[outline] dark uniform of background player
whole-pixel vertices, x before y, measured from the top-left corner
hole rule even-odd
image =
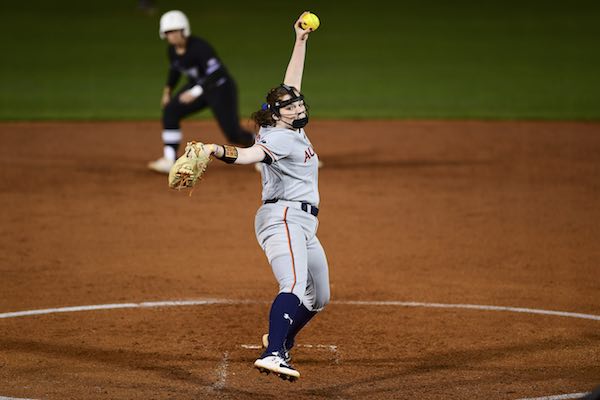
[[[160,37],[169,41],[168,54],[170,65],[167,83],[164,89],[162,101],[163,109],[163,130],[162,137],[164,145],[163,156],[157,160],[149,163],[148,167],[157,172],[168,173],[176,158],[182,137],[180,121],[188,115],[210,107],[228,141],[243,146],[251,146],[254,142],[253,134],[240,126],[238,111],[237,86],[211,45],[207,41],[192,35],[187,17],[181,11],[173,10],[166,13],[161,17],[159,33]],[[172,97],[172,90],[177,84],[182,74],[188,78],[187,84]]]

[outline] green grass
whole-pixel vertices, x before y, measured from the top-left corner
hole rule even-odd
[[[210,2],[174,0],[158,0],[159,12],[151,17],[136,10],[136,1],[85,2],[70,0],[51,2],[37,0],[3,5],[3,33],[0,37],[0,120],[57,119],[155,119],[160,117],[159,100],[167,69],[165,45],[158,37],[158,20],[161,12],[178,7],[189,15],[194,33],[211,41],[239,84],[242,117],[248,117],[262,102],[267,89],[281,82],[293,43],[292,21],[305,8],[319,14],[323,26],[310,37],[303,88],[315,118],[472,118],[499,119],[600,119],[600,3],[596,1],[551,2],[509,0],[501,2],[462,1],[397,2],[377,1],[266,2],[256,3],[244,1]],[[208,110],[198,116],[210,117]]]

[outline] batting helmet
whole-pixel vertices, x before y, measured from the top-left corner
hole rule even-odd
[[[163,14],[160,19],[159,30],[159,35],[161,39],[165,39],[166,35],[164,34],[169,31],[178,30],[183,30],[184,37],[188,37],[191,33],[190,25],[188,19],[185,14],[181,11],[177,10],[172,10]]]

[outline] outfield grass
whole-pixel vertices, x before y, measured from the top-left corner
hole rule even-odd
[[[3,33],[0,37],[0,119],[154,119],[160,117],[159,100],[167,69],[165,44],[158,39],[158,20],[161,12],[178,7],[189,15],[193,32],[212,42],[238,82],[243,118],[260,106],[267,89],[281,82],[293,41],[292,21],[304,9],[311,9],[321,17],[322,27],[310,37],[303,89],[312,108],[312,116],[323,118],[468,118],[505,119],[600,119],[600,1],[549,2],[508,0],[501,2],[463,1],[396,2],[378,1],[263,2],[253,3],[239,0],[223,2],[158,0],[159,13],[150,17],[136,10],[136,0],[88,2],[69,0],[53,2],[37,0],[3,4]],[[209,111],[199,117],[210,117]]]

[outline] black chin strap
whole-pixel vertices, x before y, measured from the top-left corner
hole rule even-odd
[[[282,120],[280,121],[287,125],[293,130],[298,130],[302,128],[296,128],[292,125],[294,124],[291,124],[285,121]]]

